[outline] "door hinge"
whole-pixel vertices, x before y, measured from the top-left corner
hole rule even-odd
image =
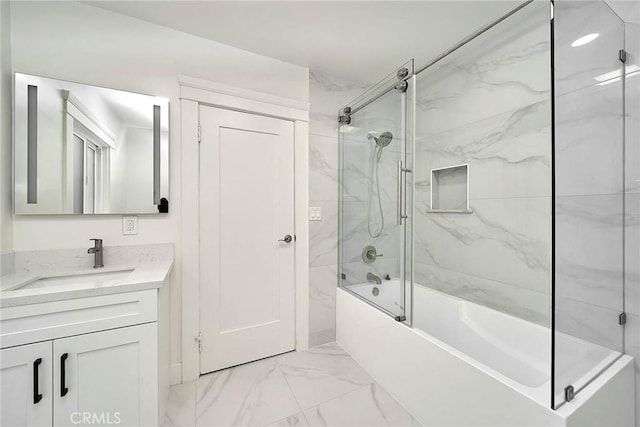
[[[625,325],[627,321],[627,317],[625,312],[623,312],[619,314],[619,320],[618,318],[619,324],[620,325]]]
[[[565,401],[568,402],[569,402],[573,400],[575,396],[575,391],[573,386],[571,385],[567,386],[566,386],[564,390],[565,394]]]
[[[620,49],[619,52],[619,59],[622,63],[626,63],[627,55],[626,51],[624,49]]]
[[[197,342],[198,348],[198,352],[202,353],[202,335],[200,331],[195,339]]]
[[[198,124],[197,136],[198,142],[199,144],[201,141],[201,126],[202,125]]]

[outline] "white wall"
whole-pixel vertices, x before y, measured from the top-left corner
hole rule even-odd
[[[181,158],[179,89],[177,75],[182,74],[304,101],[308,100],[308,69],[246,52],[217,43],[75,2],[16,2],[11,4],[12,67],[15,71],[170,98],[170,214],[139,217],[139,235],[122,236],[121,216],[63,216],[17,217],[13,225],[14,240],[13,249],[17,251],[53,248],[88,247],[90,237],[101,237],[106,245],[118,245],[169,242],[176,242],[176,264],[171,278],[172,362],[177,363],[180,358],[180,284],[181,258],[180,223],[182,206],[180,194]],[[10,139],[2,139],[3,152],[10,144]]]
[[[9,253],[13,248],[13,239],[11,201],[11,175],[12,166],[11,157],[11,74],[10,23],[9,14],[10,6],[8,2],[0,2],[0,120],[0,254]],[[0,263],[0,270],[2,270],[2,263]]]

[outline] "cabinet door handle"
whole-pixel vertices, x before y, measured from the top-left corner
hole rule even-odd
[[[65,384],[66,372],[66,361],[68,357],[68,353],[65,353],[61,355],[60,360],[60,376],[61,374],[60,381],[60,388],[61,386],[60,393],[61,397],[63,397],[68,393],[68,389]]]
[[[39,391],[39,366],[42,362],[42,358],[37,358],[33,363],[33,403],[36,404],[40,402],[43,396]]]

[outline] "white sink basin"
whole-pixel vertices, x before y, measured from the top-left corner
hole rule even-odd
[[[110,271],[106,272],[102,271],[88,272],[74,274],[51,276],[41,277],[35,280],[24,283],[10,289],[15,290],[34,289],[61,286],[75,285],[98,286],[102,286],[114,284],[126,278],[134,269],[124,269],[122,270]]]

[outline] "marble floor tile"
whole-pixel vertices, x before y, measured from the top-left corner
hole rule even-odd
[[[284,419],[278,421],[266,427],[308,427],[309,425],[303,413],[301,412],[296,414],[295,414]]]
[[[348,426],[352,427],[359,426],[367,427],[384,426],[412,426],[419,425],[408,412],[377,384],[371,384],[357,390],[323,403],[304,412],[310,426]]]
[[[291,388],[301,408],[306,409],[362,387],[373,383],[373,379],[337,344],[332,343],[301,352],[289,353],[278,358],[278,365]]]
[[[174,386],[171,389],[163,426],[199,427],[208,426],[240,427],[245,426],[270,427],[304,427],[320,425],[339,427],[364,426],[416,426],[420,425],[336,343],[331,343],[302,352],[293,352],[204,375],[195,381]]]
[[[197,382],[196,399],[196,426],[264,426],[298,413],[300,409],[292,393],[276,363],[276,358],[271,358],[201,376]]]
[[[163,423],[163,427],[191,427],[195,426],[195,409],[196,387],[196,381],[192,381],[187,383],[174,385],[170,390],[165,416]]]

